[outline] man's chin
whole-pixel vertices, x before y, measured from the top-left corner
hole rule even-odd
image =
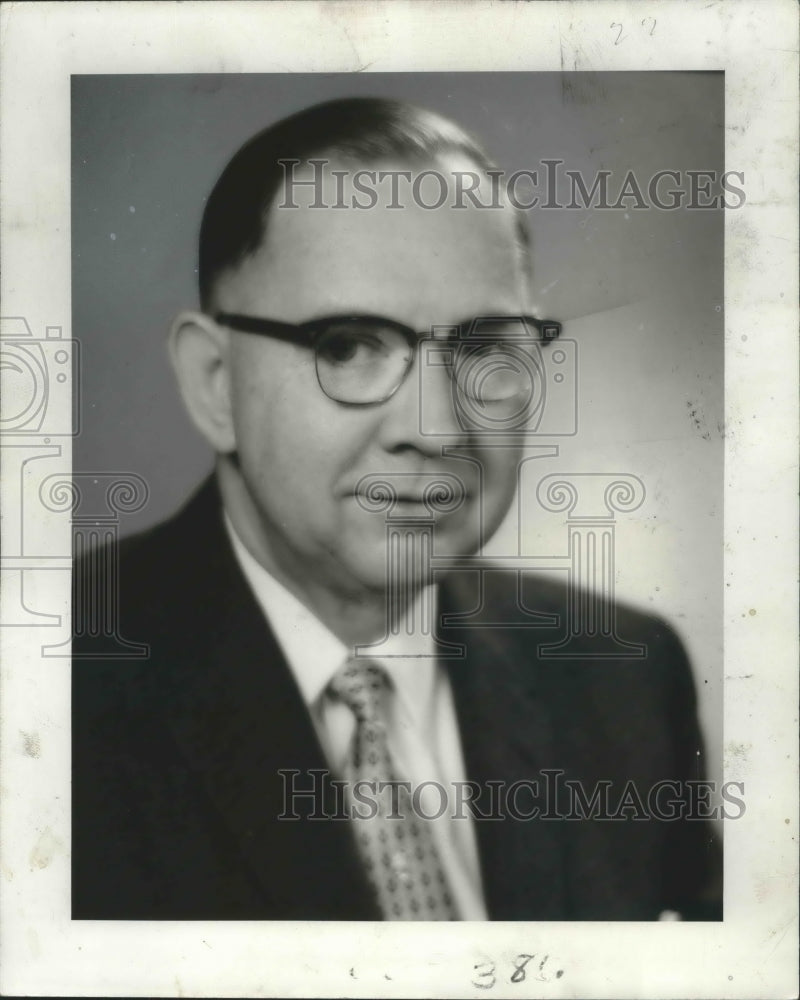
[[[385,559],[372,563],[362,559],[348,566],[349,575],[353,585],[353,590],[376,596],[397,592],[401,593],[417,589],[431,582],[432,570],[423,572],[420,565],[413,565],[411,560],[395,562],[390,567]]]
[[[406,592],[415,590],[432,583],[437,556],[448,561],[473,554],[477,549],[477,543],[471,532],[467,539],[462,532],[434,531],[432,543],[429,534],[401,528],[388,545],[385,537],[368,546],[363,543],[352,550],[342,561],[356,587],[373,593]]]

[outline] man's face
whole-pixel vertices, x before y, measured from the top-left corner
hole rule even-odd
[[[466,500],[455,512],[435,515],[434,554],[472,554],[496,530],[515,493],[518,448],[485,448],[486,437],[460,425],[454,410],[451,379],[445,367],[424,365],[419,352],[404,383],[388,401],[372,406],[351,406],[332,400],[319,388],[313,350],[267,337],[231,332],[230,385],[239,468],[253,502],[258,558],[292,578],[350,593],[386,587],[386,513],[365,511],[358,485],[366,474],[380,474],[397,485],[402,501],[393,513],[424,518],[423,491],[432,478],[446,473],[462,482]],[[400,208],[389,209],[390,191],[372,210],[313,208],[296,192],[297,209],[272,208],[265,244],[217,287],[219,310],[297,323],[333,315],[372,314],[390,318],[421,332],[481,315],[519,314],[526,311],[525,289],[510,209],[450,208],[427,210],[414,203],[408,185],[400,183]],[[404,163],[380,163],[375,169],[409,169]],[[324,196],[328,205],[337,201],[333,181]],[[459,447],[459,457],[441,454],[444,445]],[[348,169],[347,163],[332,164],[332,169]],[[424,395],[425,427],[420,425]]]

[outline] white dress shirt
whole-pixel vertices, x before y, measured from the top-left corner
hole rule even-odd
[[[395,642],[370,658],[381,665],[392,680],[395,691],[386,721],[387,739],[398,779],[410,781],[413,788],[425,782],[437,782],[449,798],[441,818],[430,821],[442,865],[448,878],[460,920],[487,920],[481,880],[474,823],[467,807],[457,808],[454,802],[453,784],[465,781],[465,767],[449,679],[435,657],[432,635],[400,633]],[[328,696],[326,686],[352,653],[317,617],[256,561],[242,543],[226,513],[225,522],[236,558],[281,648],[307,706],[332,773],[341,775],[356,724],[352,712],[345,704]],[[425,786],[419,797],[423,813],[431,817],[442,809],[442,797],[437,787]],[[436,596],[423,592],[409,613],[409,620],[420,622],[420,601]]]

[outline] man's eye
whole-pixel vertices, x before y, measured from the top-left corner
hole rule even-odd
[[[488,365],[500,365],[504,367],[517,368],[526,361],[530,353],[528,345],[511,342],[495,341],[476,345],[469,344],[463,345],[463,358],[468,358],[471,364],[484,363]]]
[[[491,341],[489,342],[474,345],[470,344],[465,345],[465,353],[469,353],[470,357],[478,357],[491,358],[504,357],[509,354],[509,345],[501,341]]]
[[[365,331],[344,331],[327,334],[318,344],[317,350],[320,357],[332,364],[366,363],[386,353],[386,346],[380,337]]]

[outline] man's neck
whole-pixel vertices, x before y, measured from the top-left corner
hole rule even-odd
[[[314,572],[298,573],[297,561],[285,546],[281,545],[279,531],[269,533],[261,528],[262,518],[238,470],[229,459],[221,459],[217,465],[217,475],[224,508],[240,541],[254,559],[303,604],[335,635],[347,646],[372,643],[386,635],[390,612],[387,592],[383,589],[338,585]],[[405,613],[406,607],[392,608],[392,616],[397,620]]]

